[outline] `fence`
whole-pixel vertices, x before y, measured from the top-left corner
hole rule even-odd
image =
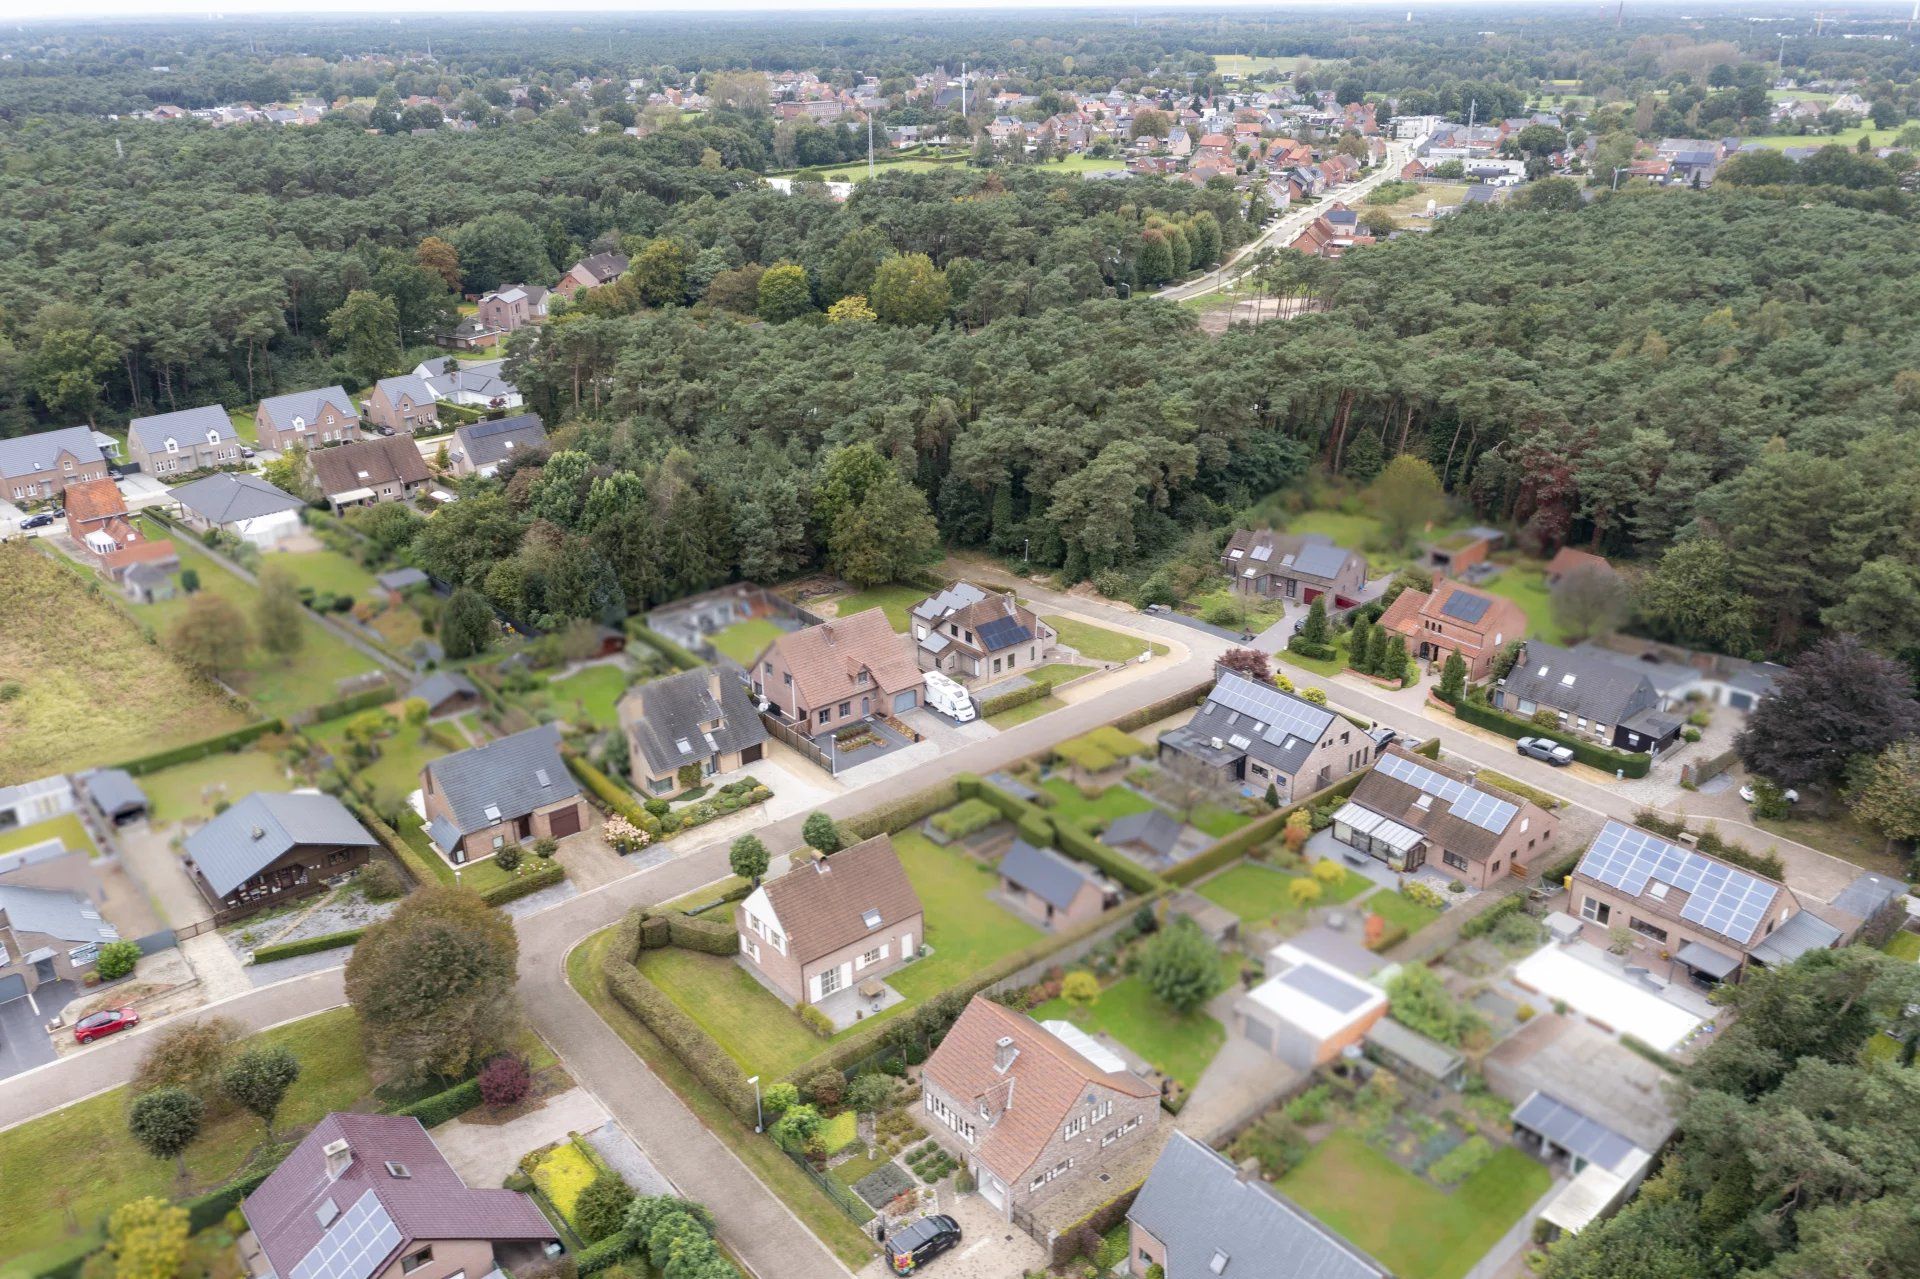
[[[782,1151],[796,1167],[804,1173],[820,1190],[858,1225],[866,1227],[878,1214],[848,1188],[818,1170],[805,1158],[781,1146]]]
[[[831,753],[821,748],[809,738],[794,729],[769,712],[761,712],[761,721],[772,736],[812,761],[831,775],[835,773],[834,759]]]

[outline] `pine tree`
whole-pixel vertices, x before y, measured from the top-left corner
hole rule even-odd
[[[1354,669],[1361,669],[1365,659],[1369,639],[1373,629],[1372,623],[1363,616],[1355,617],[1349,636],[1348,655],[1348,665]]]
[[[1374,673],[1383,677],[1403,682],[1408,660],[1404,638],[1397,634],[1389,634],[1387,638],[1382,656],[1376,666]]]

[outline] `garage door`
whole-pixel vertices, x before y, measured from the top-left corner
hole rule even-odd
[[[914,709],[918,704],[918,695],[916,690],[907,690],[893,695],[893,710],[896,714]]]
[[[1003,1188],[1000,1182],[990,1174],[983,1172],[978,1181],[979,1188],[984,1198],[997,1210],[1004,1210],[1005,1201]]]
[[[23,974],[10,974],[5,976],[0,976],[0,1005],[26,996],[28,991]]]
[[[764,758],[764,744],[755,744],[744,748],[741,752],[742,764],[758,762]]]
[[[557,838],[576,833],[580,831],[582,824],[580,807],[576,805],[571,808],[554,812],[550,817],[550,830],[553,837]]]
[[[1264,1051],[1270,1053],[1274,1051],[1272,1029],[1266,1024],[1255,1019],[1242,1017],[1243,1029],[1246,1038]]]

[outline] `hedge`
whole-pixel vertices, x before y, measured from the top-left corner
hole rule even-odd
[[[207,1229],[221,1222],[231,1210],[261,1185],[272,1173],[280,1161],[276,1158],[271,1166],[257,1168],[241,1174],[227,1184],[181,1203],[188,1210],[188,1225],[190,1234]]]
[[[1214,681],[1208,680],[1181,692],[1168,696],[1119,718],[1114,723],[1115,728],[1128,733],[1144,728],[1178,712],[1198,705],[1212,688]]]
[[[1507,896],[1486,911],[1467,920],[1460,928],[1459,935],[1467,939],[1478,937],[1491,932],[1504,917],[1521,911],[1524,907],[1524,899],[1519,896]]]
[[[1058,821],[1037,807],[1001,790],[974,774],[963,774],[955,779],[960,797],[985,800],[1014,822],[1022,838],[1038,845],[1050,844],[1069,856],[1095,866],[1136,893],[1154,893],[1165,887],[1166,881],[1145,868],[1115,852],[1084,832],[1063,821]]]
[[[1097,1235],[1103,1236],[1125,1218],[1143,1186],[1142,1181],[1119,1193],[1105,1204],[1093,1210],[1072,1225],[1056,1233],[1051,1243],[1050,1266],[1061,1271],[1074,1259],[1078,1235],[1082,1228],[1089,1228]]]
[[[1317,644],[1307,640],[1302,635],[1294,635],[1288,641],[1287,648],[1289,652],[1313,660],[1334,660],[1337,655],[1337,646],[1330,644]]]
[[[670,944],[683,949],[724,956],[733,956],[739,952],[739,936],[735,925],[731,919],[724,921],[713,919],[695,918],[681,911],[661,911],[666,919]]]
[[[565,868],[555,859],[536,858],[529,859],[536,864],[529,870],[524,869],[512,879],[481,894],[484,901],[493,906],[498,906],[561,882],[567,878]]]
[[[616,935],[614,951],[603,960],[602,972],[609,994],[660,1038],[715,1097],[744,1122],[752,1119],[756,1112],[754,1092],[739,1067],[718,1043],[642,973],[632,961],[637,952],[623,949],[629,933],[624,929]],[[632,934],[637,942],[638,925],[634,924]]]
[[[279,717],[250,724],[221,735],[124,762],[116,766],[132,775],[139,776],[179,764],[198,760],[219,753],[232,753],[268,734],[283,731],[284,725]]]
[[[1049,696],[1054,688],[1050,680],[1037,680],[1022,688],[997,695],[979,703],[979,715],[984,719]]]
[[[346,715],[384,705],[396,699],[400,694],[389,682],[353,695],[317,705],[306,712],[312,716],[312,722],[322,722]]]
[[[660,833],[660,820],[646,811],[629,792],[571,748],[563,748],[562,755],[570,771],[605,807],[651,836],[658,837]]]
[[[441,882],[451,882],[450,871],[445,874],[403,838],[367,805],[355,796],[349,796],[344,802],[356,818],[408,872],[418,884]]]
[[[1196,856],[1168,870],[1163,877],[1169,882],[1178,885],[1188,884],[1239,859],[1259,844],[1281,832],[1289,816],[1297,810],[1309,810],[1328,799],[1349,795],[1368,773],[1359,771],[1291,805],[1280,808],[1227,835]]]
[[[629,634],[664,657],[678,669],[684,671],[704,667],[707,663],[687,649],[659,634],[635,619],[629,619],[625,626]]]
[[[880,834],[896,832],[959,802],[961,798],[956,780],[950,780],[837,823],[856,840],[864,840]]]
[[[639,1247],[639,1240],[632,1232],[622,1229],[578,1251],[574,1256],[575,1270],[578,1275],[589,1275],[609,1267]]]
[[[414,1117],[425,1127],[430,1129],[459,1116],[481,1104],[483,1099],[477,1078],[467,1080],[448,1089],[394,1110],[393,1115]]]
[[[1622,771],[1628,778],[1642,778],[1648,773],[1652,762],[1651,756],[1644,753],[1627,753],[1604,747],[1557,729],[1544,729],[1498,709],[1463,698],[1451,707],[1456,717],[1469,723],[1515,738],[1531,736],[1546,739],[1568,747],[1579,761],[1607,772]]]
[[[263,946],[254,951],[250,962],[256,965],[352,945],[364,934],[365,928],[354,928],[339,932],[300,939],[294,941]]]

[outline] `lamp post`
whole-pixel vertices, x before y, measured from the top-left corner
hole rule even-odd
[[[763,1118],[761,1108],[760,1079],[758,1075],[749,1078],[748,1082],[754,1086],[756,1109],[756,1122],[755,1131],[758,1135],[763,1131]]]
[[[1612,171],[1612,179],[1611,188],[1614,192],[1618,190],[1618,181],[1620,173],[1628,171],[1628,167],[1615,167]]]

